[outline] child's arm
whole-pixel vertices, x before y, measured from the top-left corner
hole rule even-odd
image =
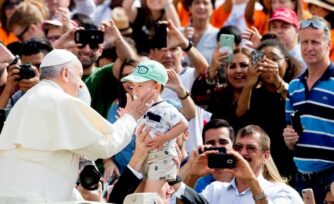
[[[167,132],[163,134],[161,134],[157,133],[155,138],[151,141],[148,144],[149,147],[160,147],[166,142],[176,138],[180,135],[187,129],[188,125],[188,123],[186,119],[184,118],[183,117],[179,123],[178,123]]]

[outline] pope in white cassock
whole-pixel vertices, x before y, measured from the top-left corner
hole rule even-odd
[[[82,101],[76,97],[80,88],[83,84],[81,78],[83,70],[80,61],[69,51],[57,49],[47,54],[41,64],[41,82],[32,88],[18,101],[9,114],[0,137],[0,203],[16,203],[61,202],[71,200],[78,173],[79,157],[83,155],[92,160],[99,158],[109,158],[118,152],[129,143],[136,126],[136,121],[148,108],[144,105],[152,100],[154,93],[150,92],[134,101],[129,100],[126,109],[127,113],[112,125]]]

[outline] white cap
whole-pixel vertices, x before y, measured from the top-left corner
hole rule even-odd
[[[73,61],[78,58],[71,52],[67,50],[63,49],[54,49],[45,56],[42,61],[40,67],[46,67],[60,65],[68,63]]]

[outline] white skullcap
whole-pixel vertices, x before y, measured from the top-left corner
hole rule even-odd
[[[77,58],[73,53],[67,50],[63,49],[54,49],[45,56],[42,60],[40,67],[46,67],[60,65],[65,64],[71,62]]]

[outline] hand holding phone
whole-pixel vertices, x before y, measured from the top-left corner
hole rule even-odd
[[[300,136],[301,136],[303,132],[303,128],[301,123],[301,119],[300,117],[301,115],[299,111],[298,110],[290,114],[291,121],[291,124],[296,133]]]
[[[209,151],[215,150],[219,152],[218,154],[209,154],[208,157],[208,167],[211,168],[235,168],[236,166],[236,158],[232,155],[226,154],[226,148],[224,147],[211,147],[207,148],[204,148],[204,152]]]
[[[223,52],[227,52],[228,56],[225,58],[224,62],[229,63],[231,63],[232,62],[234,46],[234,35],[225,34],[221,34],[220,37],[220,51]]]
[[[93,29],[88,29],[84,30],[77,30],[74,35],[74,39],[75,43],[85,45],[89,44],[90,45],[95,45],[102,44],[104,40],[104,34],[102,31]]]

